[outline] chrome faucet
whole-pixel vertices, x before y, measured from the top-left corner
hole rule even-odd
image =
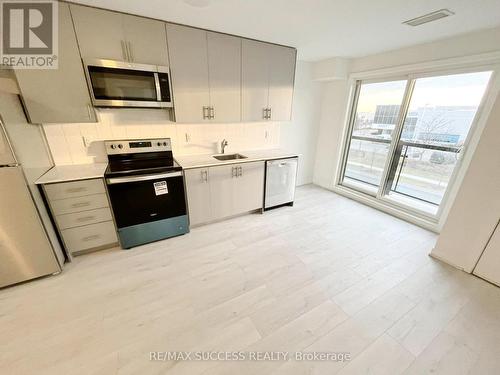
[[[223,155],[225,151],[225,147],[229,145],[228,144],[227,140],[223,139],[223,141],[221,143],[221,152]]]

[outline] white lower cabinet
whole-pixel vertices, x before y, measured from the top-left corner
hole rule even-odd
[[[77,227],[66,229],[61,231],[64,242],[67,248],[73,253],[81,251],[103,247],[117,242],[117,237],[114,225],[112,221],[104,222]]]
[[[43,185],[43,190],[47,199],[50,209],[66,251],[69,257],[75,253],[113,246],[117,245],[118,240],[105,188],[103,178],[94,179],[47,184]]]
[[[250,211],[262,208],[263,207],[264,187],[264,182],[265,162],[256,162],[252,163],[247,163],[239,165],[237,170],[238,176],[235,180],[236,186],[235,191],[238,193],[233,196],[233,210],[238,213]]]
[[[78,197],[64,199],[52,200],[48,199],[51,203],[51,207],[54,215],[61,215],[88,210],[93,210],[99,208],[109,207],[108,200],[106,194],[102,193],[103,194],[96,194]]]
[[[249,163],[232,164],[213,167],[186,170],[185,174],[189,211],[190,225],[196,225],[263,208],[264,178],[264,162],[251,162]]]
[[[58,225],[59,229],[64,230],[65,229],[107,221],[113,221],[111,211],[109,207],[105,207],[92,210],[79,212],[60,215],[55,216],[56,221]]]
[[[236,174],[237,165],[222,165],[224,166],[212,167],[210,169],[210,201],[213,220],[231,216],[238,213],[234,205],[234,201],[237,200]]]
[[[208,168],[199,168],[195,169],[184,170],[185,179],[187,191],[190,225],[196,225],[205,222],[210,221],[211,217],[210,198],[210,188],[209,183]]]

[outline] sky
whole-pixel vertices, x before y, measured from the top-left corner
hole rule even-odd
[[[492,72],[483,72],[471,73],[422,78],[417,79],[410,104],[410,109],[416,109],[425,106],[479,106]],[[387,104],[401,104],[407,82],[407,80],[398,81],[364,84],[362,85],[360,97],[358,103],[358,112],[375,112],[376,105]]]

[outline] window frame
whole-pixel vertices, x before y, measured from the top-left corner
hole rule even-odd
[[[458,178],[463,171],[464,161],[469,154],[471,140],[476,136],[480,120],[483,116],[486,104],[494,93],[493,87],[498,79],[498,71],[500,67],[498,64],[480,64],[444,69],[430,69],[409,71],[404,74],[378,74],[375,78],[368,73],[353,74],[350,78],[350,89],[346,120],[342,137],[341,152],[334,182],[334,186],[337,191],[343,192],[347,191],[348,195],[355,197],[360,194],[370,202],[377,206],[381,204],[386,208],[414,218],[421,222],[422,220],[430,225],[429,229],[435,230],[449,204],[450,199]],[[388,176],[390,172],[389,168],[397,156],[395,150],[401,135],[417,79],[424,78],[471,73],[492,72],[472,122],[461,152],[461,156],[455,166],[435,215],[420,209],[397,203],[384,193],[389,183]],[[380,184],[375,194],[367,189],[344,181],[350,144],[353,131],[360,91],[362,84],[396,81],[405,79],[407,83],[401,104],[402,109],[399,114],[398,120],[391,136],[391,143]]]

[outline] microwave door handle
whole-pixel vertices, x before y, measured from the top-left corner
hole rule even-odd
[[[154,77],[156,92],[156,100],[159,102],[163,101],[162,100],[160,84],[158,71],[154,73]]]

